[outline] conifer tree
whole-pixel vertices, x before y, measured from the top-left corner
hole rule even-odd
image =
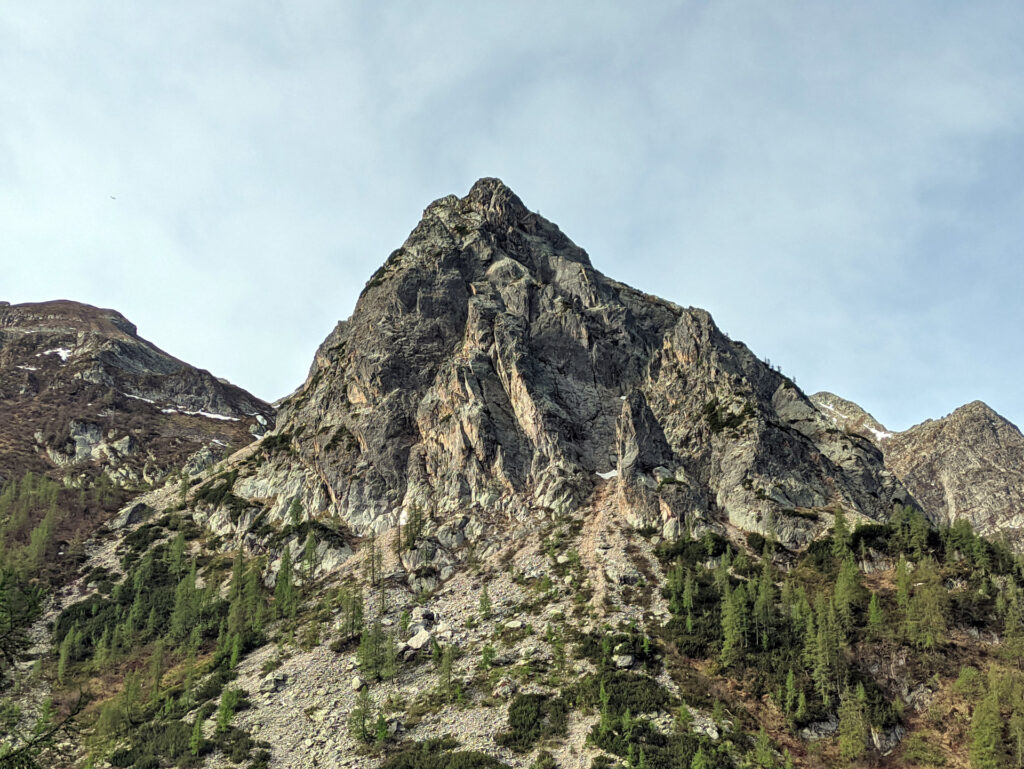
[[[183,532],[179,532],[172,542],[168,552],[168,570],[175,578],[180,578],[182,572],[184,567],[184,555],[186,547],[186,541]]]
[[[854,627],[854,620],[857,610],[861,607],[864,596],[864,589],[861,582],[861,574],[852,557],[848,555],[842,562],[837,578],[834,592],[837,616],[845,633],[850,633]]]
[[[767,548],[762,556],[762,568],[758,583],[756,597],[754,603],[754,623],[759,645],[763,650],[768,648],[773,625],[773,618],[775,610],[776,594],[774,582],[772,576],[772,566]]]
[[[241,693],[239,689],[230,688],[223,691],[217,713],[216,726],[217,733],[223,733],[227,731],[230,724],[233,719],[237,708],[241,700]]]
[[[975,708],[970,727],[969,756],[972,769],[1000,769],[1003,765],[1002,718],[996,692],[992,689]]]
[[[492,606],[488,591],[487,584],[485,583],[482,588],[479,601],[479,613],[481,618],[485,619],[489,619],[492,611]]]
[[[201,609],[202,595],[196,588],[196,564],[193,559],[189,572],[179,581],[175,591],[175,601],[169,623],[169,634],[174,641],[180,642],[188,636],[198,619]]]
[[[308,533],[304,544],[302,561],[304,584],[307,592],[311,589],[313,581],[320,564],[317,551],[317,542],[311,527]]]
[[[275,610],[278,617],[293,618],[297,609],[297,604],[294,585],[294,578],[290,548],[286,546],[283,551],[280,568],[275,586]]]
[[[686,735],[692,731],[694,720],[693,716],[685,702],[682,702],[678,708],[675,721],[677,730]]]
[[[692,572],[688,569],[686,572],[683,584],[682,603],[683,609],[686,613],[686,627],[688,633],[693,633],[694,626],[693,617],[693,610],[695,605],[696,593],[696,587],[694,578]]]
[[[745,645],[745,636],[747,615],[746,592],[742,584],[734,589],[728,590],[724,599],[722,609],[722,621],[723,640],[720,655],[721,664],[728,666],[735,664],[741,659]]]
[[[438,675],[438,687],[444,696],[446,700],[450,702],[453,698],[453,677],[454,649],[452,645],[448,643],[442,651],[441,660]]]
[[[244,613],[248,620],[248,628],[253,635],[258,635],[262,632],[265,619],[265,612],[262,587],[262,559],[256,559],[250,563],[246,573],[243,588],[242,603],[244,607]]]
[[[388,726],[383,712],[378,712],[375,729],[375,741],[377,745],[382,745],[387,741],[388,735]]]
[[[95,646],[92,661],[92,667],[95,672],[100,672],[104,670],[110,661],[110,631],[109,626],[104,626],[100,639]]]
[[[302,505],[297,497],[292,500],[288,512],[290,524],[293,528],[297,528],[301,523],[304,512]]]
[[[369,628],[364,630],[361,635],[360,644],[357,650],[357,663],[362,671],[368,676],[379,679],[390,678],[395,674],[397,651],[394,641],[384,630],[379,619]]]
[[[1018,696],[1012,711],[1009,723],[1010,734],[1013,740],[1014,746],[1014,758],[1017,768],[1024,767],[1024,698]]]
[[[381,579],[383,556],[376,542],[376,534],[371,532],[367,543],[368,551],[365,563],[365,572],[366,578],[372,587],[376,587]]]
[[[202,721],[198,714],[197,714],[190,737],[189,747],[190,753],[194,756],[199,756],[204,746],[205,742],[203,734],[203,730]]]
[[[370,727],[373,722],[373,714],[374,706],[368,688],[364,686],[358,693],[355,707],[350,711],[348,725],[350,735],[359,742],[369,742],[372,738]]]
[[[67,633],[63,639],[59,647],[57,673],[57,681],[62,684],[65,682],[67,668],[70,663],[77,641],[77,637],[78,631],[76,622]]]
[[[946,614],[947,594],[937,567],[933,559],[925,557],[919,564],[915,574],[915,584],[907,605],[906,623],[910,640],[922,648],[930,650],[944,641],[946,630]]]
[[[838,507],[835,514],[832,535],[832,552],[837,561],[842,561],[851,554],[851,534],[846,520],[845,513],[842,507]]]
[[[762,725],[759,731],[756,739],[752,757],[753,761],[753,765],[759,769],[775,769],[776,765],[775,757],[770,738]]]
[[[882,637],[885,631],[885,621],[877,593],[872,592],[868,607],[868,627],[871,634],[874,638],[878,638]]]
[[[851,692],[848,687],[840,700],[839,715],[839,750],[841,758],[848,762],[854,761],[862,757],[866,753],[868,736],[869,736],[863,685],[861,683],[856,692]]]
[[[793,715],[796,709],[798,694],[794,672],[792,668],[790,668],[786,678],[785,691],[785,700],[784,704],[785,710],[788,715]]]
[[[153,646],[150,657],[149,672],[150,694],[150,703],[154,703],[158,701],[161,693],[161,683],[164,671],[165,657],[165,649],[163,639],[158,639]]]

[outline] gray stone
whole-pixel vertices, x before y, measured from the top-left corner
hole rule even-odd
[[[497,682],[493,688],[491,694],[491,698],[506,700],[511,698],[517,692],[517,686],[511,678],[507,677],[502,677]]]
[[[139,502],[130,505],[122,509],[119,513],[109,524],[110,528],[116,530],[120,530],[140,523],[150,516],[154,511],[153,509],[144,503]]]
[[[432,639],[432,635],[428,630],[424,629],[412,636],[407,643],[410,649],[417,651],[422,649],[430,643]]]

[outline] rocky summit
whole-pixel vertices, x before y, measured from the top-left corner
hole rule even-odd
[[[0,612],[0,768],[442,769],[787,769],[791,767],[1003,767],[1024,756],[1024,558],[1006,543],[1018,530],[1021,433],[979,403],[895,435],[854,404],[824,392],[809,398],[790,380],[719,330],[708,313],[647,295],[600,274],[582,249],[495,179],[482,179],[463,197],[441,197],[367,283],[352,313],[321,344],[305,381],[277,410],[156,349],[118,313],[66,302],[0,307]]]
[[[615,477],[613,488],[622,515],[635,527],[677,532],[688,526],[730,524],[797,543],[811,539],[838,504],[863,519],[886,520],[894,504],[910,499],[873,444],[835,428],[790,381],[720,331],[705,311],[677,306],[607,278],[593,267],[588,256],[553,224],[531,211],[500,180],[483,179],[463,198],[448,196],[431,204],[412,233],[368,282],[350,319],[340,323],[320,347],[305,386],[281,406],[279,436],[288,438],[302,467],[327,496],[313,505],[326,504],[358,533],[387,530],[414,506],[442,517],[477,511],[496,520],[522,520],[536,511],[578,508]]]

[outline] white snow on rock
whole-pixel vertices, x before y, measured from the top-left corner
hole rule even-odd
[[[596,472],[595,475],[600,478],[606,480],[616,477],[618,476],[617,469],[613,469],[605,473],[600,472]]]
[[[202,416],[207,418],[228,421],[240,421],[239,418],[213,413],[200,411],[190,411],[171,408],[164,408],[160,411],[166,414],[179,413],[192,416]]]
[[[37,367],[25,365],[18,365],[17,368],[22,370],[31,371],[37,371],[38,369]]]
[[[37,354],[36,357],[44,356],[54,354],[58,355],[61,358],[62,362],[66,362],[71,354],[71,350],[67,348],[54,348]]]

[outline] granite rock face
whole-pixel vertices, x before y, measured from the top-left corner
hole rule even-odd
[[[447,196],[430,205],[409,238],[368,281],[351,318],[339,324],[320,347],[305,384],[281,405],[276,433],[264,440],[285,445],[335,514],[357,533],[388,529],[418,510],[440,523],[466,511],[496,522],[583,505],[597,493],[615,493],[629,522],[642,529],[730,523],[799,545],[829,524],[836,505],[857,516],[881,520],[910,495],[883,465],[881,451],[867,439],[838,430],[792,382],[720,332],[706,311],[683,308],[618,283],[594,269],[587,254],[550,222],[531,211],[497,179],[482,179],[462,198]]]
[[[66,474],[100,468],[116,482],[130,484],[155,481],[183,464],[188,456],[205,449],[221,455],[246,444],[273,424],[274,409],[245,391],[172,357],[137,335],[136,327],[117,312],[68,301],[0,305],[0,473],[16,475],[27,469],[42,471],[55,468]]]
[[[944,525],[966,519],[978,533],[990,536],[1004,535],[1018,548],[1024,546],[1024,438],[1018,428],[982,402],[974,401],[939,419],[929,420],[901,432],[889,432],[869,414],[855,404],[828,393],[817,393],[811,398],[822,412],[844,430],[873,439],[884,453],[886,465],[903,483],[930,517]]]

